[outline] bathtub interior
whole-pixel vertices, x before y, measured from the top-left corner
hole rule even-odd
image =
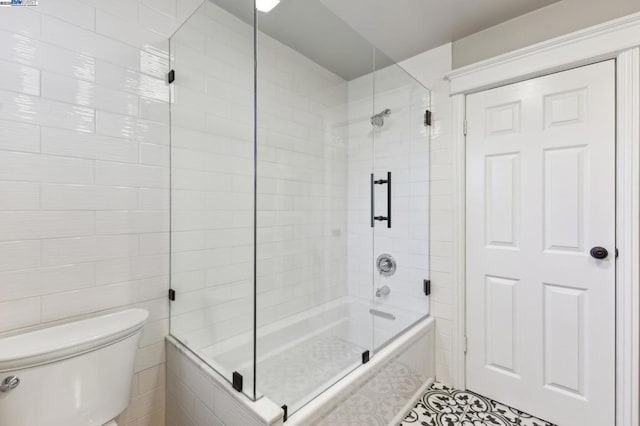
[[[347,418],[358,418],[361,424],[399,424],[435,377],[434,319],[430,317],[420,320],[375,354],[369,363],[356,369],[318,395],[301,408],[289,407],[289,416],[286,424],[293,426],[321,426],[340,424]],[[167,425],[180,426],[193,423],[188,414],[196,407],[196,411],[201,411],[199,424],[223,424],[252,426],[283,425],[283,410],[267,396],[252,401],[233,389],[230,383],[207,363],[197,357],[193,351],[171,336],[167,343],[167,390],[168,396]],[[208,407],[209,416],[204,416],[204,407]]]
[[[294,413],[333,384],[363,364],[362,359],[363,352],[369,351],[371,358],[404,331],[427,316],[423,313],[399,309],[353,297],[347,296],[299,314],[258,329],[257,338],[258,356],[256,360],[256,397],[266,396],[280,406],[287,405],[289,413]],[[201,359],[209,363],[218,363],[242,374],[245,379],[243,386],[253,388],[253,333],[245,334],[193,350]],[[394,319],[372,315],[371,308],[393,315]]]
[[[371,363],[339,382],[328,391],[295,413],[289,420],[290,426],[331,426],[345,423],[345,419],[357,419],[358,424],[383,425],[399,425],[405,418],[407,413],[414,407],[415,401],[419,398],[435,379],[435,343],[434,326],[435,322],[433,318],[424,318],[410,328],[399,338],[394,340],[378,352]]]

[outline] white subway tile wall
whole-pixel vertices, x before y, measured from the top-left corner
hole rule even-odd
[[[35,8],[0,8],[0,69],[4,70],[0,85],[0,333],[5,334],[134,306],[149,310],[151,315],[144,331],[136,362],[132,403],[120,419],[122,426],[164,425],[165,376],[164,337],[168,333],[169,241],[169,89],[165,81],[169,65],[168,38],[199,5],[199,0],[126,1],[120,0],[44,0]]]

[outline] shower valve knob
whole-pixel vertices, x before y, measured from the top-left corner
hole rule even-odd
[[[391,255],[384,253],[386,254],[382,254],[377,258],[376,263],[377,268],[380,274],[384,276],[391,276],[395,273],[397,265],[395,259]]]

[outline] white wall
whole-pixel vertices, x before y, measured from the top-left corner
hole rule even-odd
[[[168,91],[165,81],[168,64],[168,37],[197,5],[197,0],[128,1],[120,0],[41,0],[39,6],[30,8],[0,8],[0,67],[4,78],[0,79],[0,333],[5,334],[136,305],[151,312],[137,356],[132,404],[120,422],[125,425],[164,425],[164,338],[168,330],[168,210],[169,162]]]
[[[444,79],[444,75],[451,70],[451,43],[423,53],[400,63],[400,65],[425,86],[431,89],[433,117],[433,124],[431,129],[430,176],[430,242],[429,257],[430,277],[432,281],[432,293],[430,299],[430,313],[436,320],[436,379],[451,384],[451,345],[452,293],[452,190],[451,182],[452,178],[452,107],[449,95],[449,83]]]

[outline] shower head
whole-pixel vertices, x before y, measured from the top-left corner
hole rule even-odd
[[[391,109],[386,109],[381,112],[371,117],[371,123],[374,127],[379,128],[383,127],[384,123],[384,117],[388,117],[391,113]]]

